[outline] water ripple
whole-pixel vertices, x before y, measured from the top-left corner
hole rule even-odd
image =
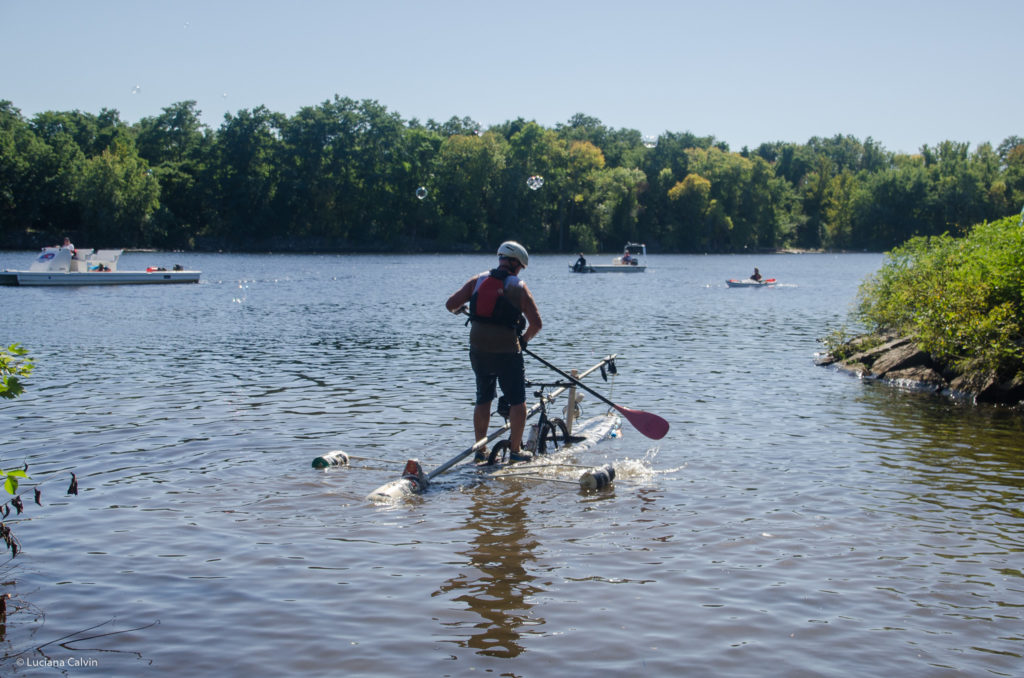
[[[396,477],[402,459],[418,456],[429,469],[469,445],[473,388],[467,365],[465,326],[442,310],[443,301],[471,272],[491,265],[489,257],[405,257],[192,255],[204,282],[181,289],[0,289],[6,343],[23,342],[38,364],[25,397],[0,403],[4,467],[28,464],[45,503],[13,525],[24,547],[15,591],[47,614],[42,626],[8,624],[7,648],[25,648],[114,618],[122,629],[157,625],[52,652],[97,657],[104,675],[316,675],[403,675],[413,656],[418,670],[440,675],[486,672],[534,675],[562,666],[614,674],[747,676],[763,665],[765,674],[814,677],[888,672],[906,675],[1015,674],[1020,665],[1024,586],[1019,556],[1024,544],[1022,421],[1018,414],[901,392],[813,366],[819,338],[841,325],[860,279],[880,262],[879,256],[654,257],[649,273],[632,276],[571,276],[560,257],[539,255],[525,275],[545,314],[545,329],[531,347],[556,365],[585,368],[610,351],[619,353],[619,377],[590,383],[620,404],[662,414],[673,428],[656,446],[628,427],[593,453],[595,463],[615,462],[619,477],[611,490],[591,495],[562,484],[521,479],[490,482],[461,471],[439,477],[434,490],[403,505],[377,506],[365,501],[366,492]],[[310,469],[312,457],[336,448],[381,459],[363,468]],[[757,265],[792,286],[731,291],[723,281]],[[41,322],[42,309],[72,307],[59,324]],[[79,477],[80,496],[63,495],[72,471]],[[587,394],[582,405],[588,416],[604,407]],[[547,375],[529,362],[528,376]]]

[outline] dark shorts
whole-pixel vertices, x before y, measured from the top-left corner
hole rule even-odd
[[[500,387],[502,392],[512,406],[525,403],[525,371],[522,353],[494,353],[478,352],[470,349],[470,359],[476,378],[476,405],[492,401],[496,396],[496,382]]]

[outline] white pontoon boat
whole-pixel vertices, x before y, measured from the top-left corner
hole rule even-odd
[[[116,249],[71,250],[63,247],[45,247],[27,270],[5,270],[0,273],[0,284],[26,286],[67,286],[90,285],[198,283],[201,272],[176,266],[171,270],[154,267],[136,271],[122,271],[117,269],[118,260],[124,250]]]

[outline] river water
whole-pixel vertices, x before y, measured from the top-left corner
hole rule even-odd
[[[4,590],[14,594],[2,638],[4,675],[225,676],[589,675],[672,676],[1020,675],[1024,650],[1024,490],[1024,428],[1020,414],[899,391],[813,365],[819,338],[845,325],[859,282],[881,264],[882,255],[651,256],[646,274],[571,275],[568,256],[535,256],[525,274],[546,322],[531,349],[563,369],[584,369],[617,352],[619,374],[606,384],[596,373],[587,383],[621,405],[660,414],[672,424],[664,440],[649,441],[624,422],[622,436],[598,444],[586,463],[613,462],[620,471],[611,490],[587,494],[571,483],[480,479],[462,468],[441,476],[426,494],[392,506],[369,503],[366,493],[401,474],[396,465],[375,461],[369,469],[313,470],[311,459],[333,449],[396,461],[417,456],[429,470],[471,444],[472,380],[465,349],[467,328],[443,309],[443,300],[472,274],[493,265],[490,255],[352,256],[128,253],[121,268],[181,264],[204,271],[200,285],[58,289],[0,287],[0,342],[24,344],[37,364],[23,398],[0,402],[0,460],[8,470],[27,462],[43,503],[9,519],[24,552],[4,567]],[[748,275],[755,265],[782,284],[772,289],[729,289],[724,279]],[[0,268],[26,268],[32,252],[0,252]],[[529,378],[555,376],[528,358]],[[587,395],[584,417],[607,409]],[[65,496],[71,471],[78,477],[79,495]]]

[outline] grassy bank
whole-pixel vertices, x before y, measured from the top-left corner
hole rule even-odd
[[[921,349],[960,373],[987,373],[1007,380],[1024,374],[1024,228],[1018,215],[994,222],[975,225],[965,237],[938,236],[914,238],[888,253],[881,269],[860,286],[855,314],[862,323],[878,332],[911,337]]]

